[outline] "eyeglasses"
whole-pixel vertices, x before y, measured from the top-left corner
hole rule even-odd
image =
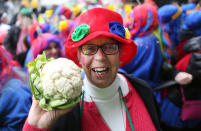
[[[80,48],[83,54],[86,55],[92,55],[96,54],[99,49],[100,47],[102,51],[102,52],[107,55],[113,55],[117,53],[118,53],[119,49],[119,44],[105,44],[100,46],[93,44],[85,44],[80,47]]]

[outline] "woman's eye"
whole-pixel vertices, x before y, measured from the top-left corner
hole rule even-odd
[[[112,45],[111,45],[104,46],[104,49],[108,49],[109,50],[114,49],[114,46]]]
[[[93,50],[93,47],[90,47],[86,50]]]
[[[84,54],[88,54],[89,50],[85,49],[83,51]]]

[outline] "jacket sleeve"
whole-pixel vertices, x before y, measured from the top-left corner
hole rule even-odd
[[[33,126],[28,123],[28,121],[27,119],[24,125],[23,130],[24,131],[49,131],[49,129],[44,129],[38,128]]]
[[[161,73],[163,80],[167,81],[170,80],[174,80],[175,76],[180,72],[182,72],[178,69],[177,69],[173,66],[169,68],[167,68],[163,65],[161,72]]]

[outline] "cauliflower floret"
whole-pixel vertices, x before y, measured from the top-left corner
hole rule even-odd
[[[45,64],[41,72],[41,84],[43,89],[44,96],[52,97],[56,99],[61,98],[69,99],[73,99],[77,97],[81,94],[83,81],[82,82],[81,69],[73,62],[65,58],[59,58],[54,60],[53,60]]]

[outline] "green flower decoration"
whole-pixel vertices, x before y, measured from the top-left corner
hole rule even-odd
[[[90,27],[90,26],[86,24],[83,24],[77,27],[76,28],[72,34],[72,40],[75,41],[79,41],[85,37],[87,35],[88,35]]]
[[[29,9],[25,8],[23,8],[20,10],[20,14],[27,16],[30,16],[32,13]]]

